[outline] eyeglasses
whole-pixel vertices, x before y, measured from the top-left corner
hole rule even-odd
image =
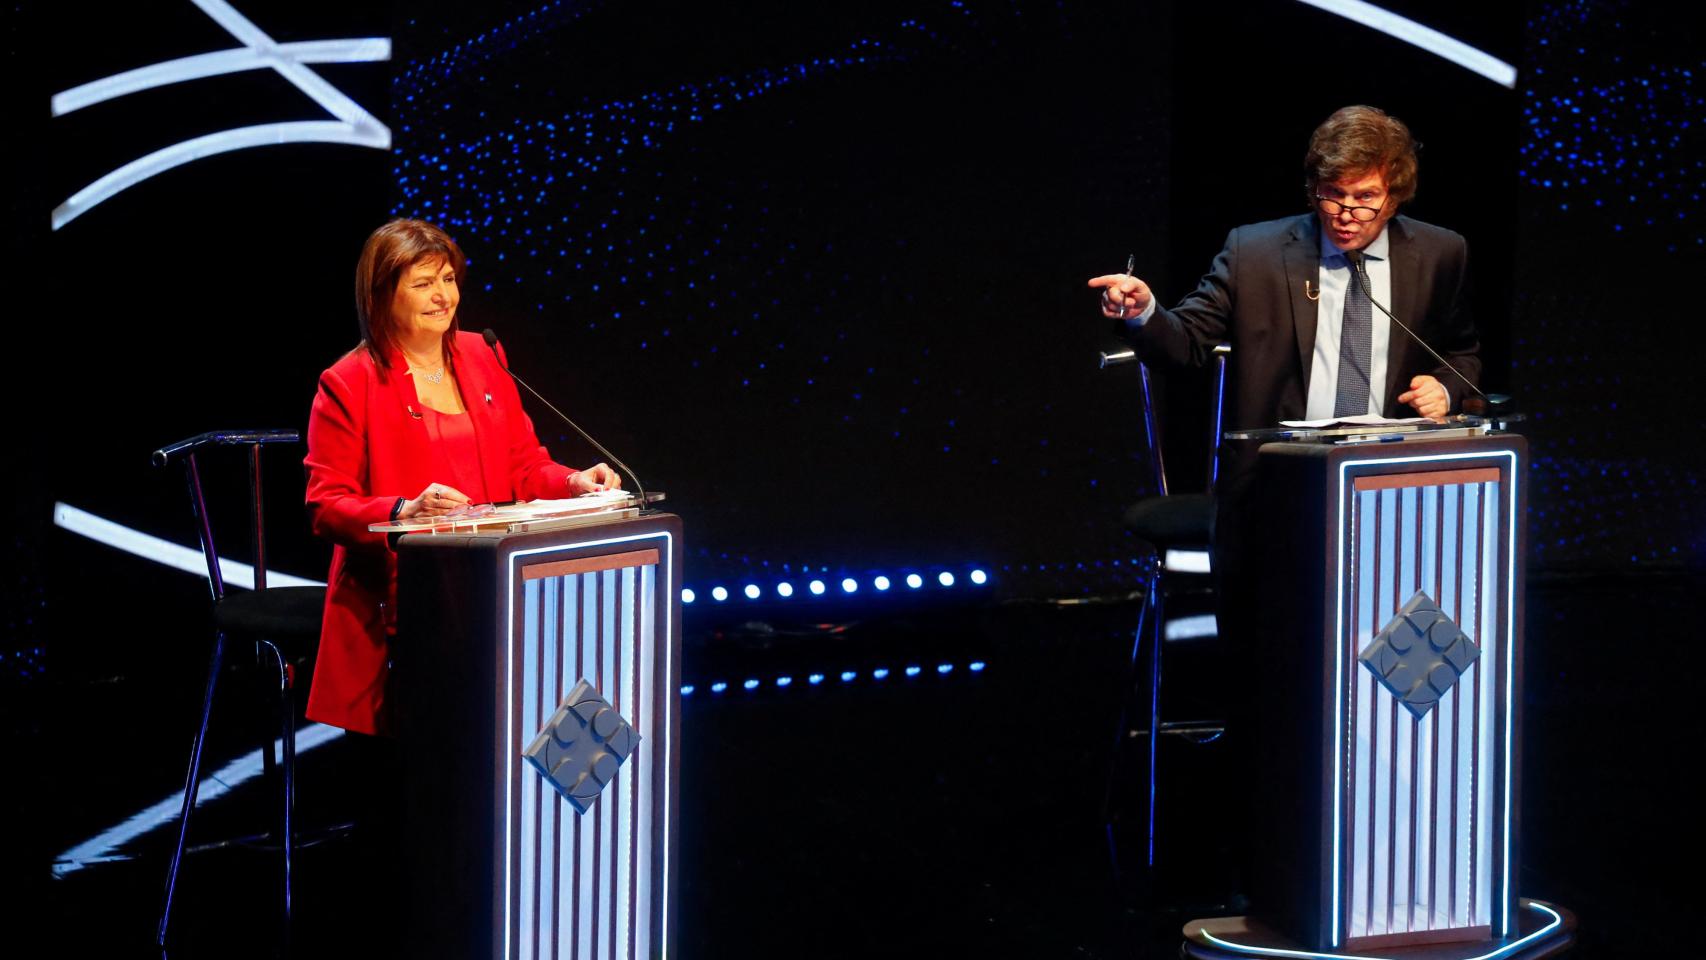
[[[1321,211],[1330,217],[1338,217],[1343,211],[1349,211],[1353,219],[1360,222],[1370,222],[1377,218],[1381,211],[1381,207],[1352,206],[1344,204],[1338,201],[1317,195],[1315,199]]]

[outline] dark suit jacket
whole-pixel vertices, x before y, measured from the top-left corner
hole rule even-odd
[[[1318,284],[1321,247],[1317,217],[1306,215],[1234,228],[1199,286],[1171,310],[1159,309],[1141,329],[1120,327],[1145,364],[1204,366],[1217,343],[1231,343],[1225,425],[1228,429],[1278,426],[1279,420],[1304,418],[1319,310],[1304,286]],[[1478,338],[1470,313],[1465,241],[1459,234],[1399,215],[1389,221],[1392,301],[1385,305],[1472,383],[1479,378]],[[1260,516],[1253,490],[1259,444],[1252,441],[1223,442],[1215,533],[1216,561],[1224,601],[1248,587],[1246,571],[1258,569]],[[1417,374],[1432,374],[1446,387],[1456,407],[1468,391],[1461,381],[1394,325],[1390,332],[1384,414],[1391,416],[1409,415],[1395,400]],[[1222,607],[1235,612],[1241,605],[1235,601]]]
[[[1219,342],[1231,343],[1226,424],[1227,429],[1276,426],[1279,420],[1304,418],[1317,322],[1317,302],[1306,295],[1305,283],[1318,284],[1320,261],[1319,224],[1311,214],[1234,228],[1200,285],[1172,310],[1159,309],[1142,328],[1121,330],[1146,364],[1204,365]],[[1460,234],[1399,215],[1389,221],[1392,302],[1385,305],[1471,382],[1479,382],[1478,337],[1470,314],[1465,242]],[[1390,332],[1384,412],[1390,417],[1413,415],[1395,400],[1415,375],[1432,374],[1444,384],[1456,407],[1468,391],[1464,384],[1394,325]],[[1236,490],[1254,469],[1256,443],[1237,443],[1230,446],[1222,483]]]

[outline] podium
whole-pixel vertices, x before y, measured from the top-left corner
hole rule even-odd
[[[1574,918],[1564,909],[1518,896],[1526,445],[1519,436],[1461,428],[1267,443],[1260,448],[1257,500],[1263,520],[1253,650],[1254,766],[1227,786],[1262,797],[1255,823],[1250,917],[1194,921],[1185,927],[1186,956],[1423,956],[1445,958],[1540,956],[1561,949],[1573,940]]]
[[[637,960],[670,956],[673,921],[680,723],[680,601],[681,523],[673,514],[641,514],[632,505],[541,522],[501,518],[403,535],[397,540],[399,621],[393,668],[405,770],[405,864],[409,926],[402,934],[412,956]],[[582,779],[583,815],[525,755],[557,720],[575,721],[565,699],[583,679],[614,713],[595,719],[587,709],[580,746],[601,746],[618,714],[637,737],[626,756],[583,766],[609,778]]]

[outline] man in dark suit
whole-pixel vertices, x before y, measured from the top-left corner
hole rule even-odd
[[[1449,230],[1397,215],[1416,192],[1416,145],[1404,123],[1371,106],[1350,106],[1335,112],[1312,133],[1304,164],[1310,214],[1234,228],[1199,286],[1172,309],[1161,308],[1145,281],[1124,273],[1093,278],[1088,285],[1102,291],[1101,308],[1148,364],[1203,365],[1218,343],[1231,343],[1228,428],[1272,427],[1284,420],[1360,415],[1444,417],[1457,407],[1480,372],[1478,336],[1470,314],[1465,240]],[[1219,487],[1217,563],[1238,561],[1255,466],[1257,443],[1234,442]],[[1445,358],[1448,370],[1370,304],[1370,294]]]
[[[1273,427],[1281,420],[1336,418],[1355,415],[1444,417],[1459,405],[1480,372],[1478,337],[1470,315],[1465,241],[1454,232],[1397,215],[1416,192],[1416,146],[1405,124],[1373,107],[1351,106],[1337,111],[1314,131],[1304,160],[1309,214],[1234,228],[1208,274],[1174,309],[1161,309],[1147,283],[1127,273],[1097,277],[1088,284],[1102,291],[1102,309],[1147,364],[1205,365],[1217,343],[1230,342],[1228,428]],[[1239,766],[1253,770],[1253,732],[1261,721],[1251,714],[1258,647],[1268,637],[1257,613],[1258,584],[1265,570],[1299,558],[1264,556],[1254,490],[1258,443],[1231,443],[1218,487],[1214,563],[1220,594],[1220,633],[1240,654],[1230,675],[1228,740]],[[1378,301],[1443,356],[1443,366],[1371,304]]]
[[[1203,365],[1217,343],[1231,343],[1229,428],[1270,427],[1285,419],[1314,419],[1353,414],[1444,417],[1468,392],[1458,374],[1472,382],[1479,376],[1478,340],[1469,310],[1464,239],[1455,232],[1396,215],[1417,190],[1415,144],[1403,123],[1373,107],[1352,106],[1339,110],[1314,131],[1305,160],[1307,197],[1314,213],[1235,228],[1199,286],[1171,311],[1160,307],[1147,283],[1121,273],[1092,279],[1089,286],[1102,290],[1102,314],[1121,321],[1121,331],[1147,363]],[[1368,304],[1347,254],[1362,254],[1373,296],[1444,356],[1453,374]],[[1253,465],[1254,449],[1239,455],[1234,468]]]

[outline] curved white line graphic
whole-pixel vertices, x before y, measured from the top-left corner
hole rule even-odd
[[[1243,944],[1221,938],[1203,929],[1200,933],[1210,944],[1247,955],[1293,958],[1300,960],[1391,960],[1392,954],[1378,957],[1341,953],[1326,954],[1312,951],[1262,947]],[[1525,905],[1550,917],[1550,921],[1544,926],[1519,939],[1503,945],[1491,951],[1463,960],[1494,960],[1514,952],[1526,944],[1548,934],[1562,924],[1562,916],[1546,905],[1531,900]]]
[[[77,86],[54,95],[51,101],[53,117],[61,116],[97,103],[154,88],[192,80],[274,66],[280,58],[257,49],[245,47],[185,57],[135,69]],[[388,61],[391,53],[390,38],[364,38],[347,40],[307,41],[277,45],[276,51],[285,59],[300,63],[346,63]]]
[[[1517,75],[1516,67],[1450,36],[1362,0],[1299,0],[1306,4],[1364,25],[1444,58],[1506,87],[1514,89]]]
[[[226,130],[181,142],[137,159],[105,175],[76,193],[52,211],[52,227],[57,229],[101,202],[138,183],[180,165],[210,156],[248,148],[289,143],[321,142],[389,149],[390,131],[378,122],[360,126],[339,121],[294,121]]]
[[[51,99],[55,117],[107,99],[178,82],[265,66],[276,71],[338,120],[266,124],[223,131],[181,142],[125,164],[82,189],[52,211],[52,229],[57,230],[91,208],[127,188],[183,163],[239,149],[288,143],[323,142],[389,150],[392,140],[387,126],[308,67],[305,63],[389,60],[391,43],[385,38],[278,44],[224,0],[192,0],[194,4],[245,46],[241,49],[187,57],[121,73],[58,93]]]

